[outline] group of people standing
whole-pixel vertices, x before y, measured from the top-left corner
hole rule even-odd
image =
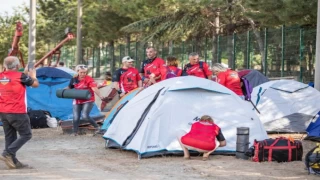
[[[240,79],[237,72],[232,70],[225,67],[221,64],[217,63],[210,67],[206,62],[200,61],[198,53],[194,52],[189,54],[189,63],[185,65],[183,69],[179,69],[178,58],[171,56],[167,57],[166,62],[162,59],[157,56],[157,50],[153,47],[148,47],[146,50],[147,60],[143,61],[140,71],[136,68],[133,65],[134,60],[128,56],[123,57],[122,62],[122,67],[114,72],[112,80],[114,82],[113,86],[121,97],[136,88],[141,87],[147,87],[160,81],[174,77],[185,76],[195,76],[201,78],[205,78],[211,80],[213,80],[235,92],[238,96],[243,97]],[[214,75],[217,78],[213,78]]]

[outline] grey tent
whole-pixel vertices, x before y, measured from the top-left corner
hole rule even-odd
[[[246,70],[242,70],[238,72],[238,73],[241,79],[243,77],[247,79],[252,87],[253,88],[259,85],[269,81],[269,79],[261,73],[259,71],[252,69],[244,69]]]

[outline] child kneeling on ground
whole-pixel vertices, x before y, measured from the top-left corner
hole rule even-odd
[[[203,115],[199,121],[194,123],[191,128],[190,132],[189,132],[180,138],[179,141],[184,152],[184,158],[186,159],[190,159],[190,155],[188,150],[195,150],[203,153],[203,159],[204,161],[208,160],[210,154],[215,151],[217,147],[221,147],[226,146],[226,141],[222,133],[220,128],[216,125],[211,117],[207,115]]]

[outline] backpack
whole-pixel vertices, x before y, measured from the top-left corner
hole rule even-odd
[[[189,63],[185,65],[181,76],[188,76],[187,70],[188,68],[189,65],[190,67],[190,63]],[[206,79],[208,79],[208,78],[204,71],[203,66],[203,61],[199,61],[199,68],[202,69],[202,70],[204,74]]]
[[[320,143],[317,143],[317,146],[312,149],[306,154],[305,159],[305,164],[310,175],[310,173],[311,173],[315,174],[320,175]]]
[[[51,117],[52,117],[49,111],[41,110],[33,110],[29,109],[28,111],[28,115],[30,119],[31,128],[33,129],[42,128],[48,128],[49,126],[47,124],[47,115]]]
[[[180,69],[178,67],[176,71],[171,70],[167,65],[166,70],[167,68],[166,78],[164,79],[168,79],[172,78],[177,77]]]
[[[253,90],[252,86],[251,85],[248,80],[244,77],[242,77],[241,79],[240,77],[240,82],[241,80],[242,84],[241,88],[246,101],[251,101],[251,94]]]

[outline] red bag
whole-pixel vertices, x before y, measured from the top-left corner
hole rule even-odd
[[[268,139],[261,141],[255,141],[253,147],[254,145],[254,154],[252,160],[256,162],[269,161],[285,162],[296,161],[302,161],[303,149],[301,141],[295,140],[293,140],[293,141],[283,137],[279,137],[281,138],[272,139]]]

